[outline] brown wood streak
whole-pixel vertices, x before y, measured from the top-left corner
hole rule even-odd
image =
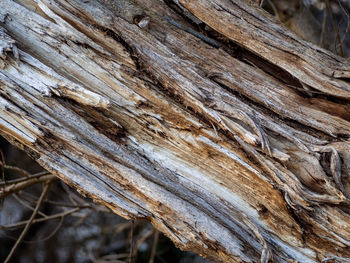
[[[295,259],[301,262],[315,262],[331,256],[341,258],[349,257],[349,200],[347,196],[349,190],[350,144],[349,105],[333,100],[301,97],[294,89],[253,66],[248,65],[221,49],[216,49],[169,23],[165,16],[191,27],[185,20],[161,1],[123,1],[122,10],[116,1],[114,6],[110,1],[41,0],[36,14],[33,1],[17,1],[22,5],[6,0],[0,6],[0,16],[11,17],[0,23],[16,41],[20,50],[20,65],[16,62],[7,43],[4,69],[0,69],[0,119],[1,132],[23,144],[34,153],[39,163],[70,184],[127,218],[140,217],[148,219],[183,249],[195,251],[215,261],[228,262],[266,262],[272,257],[277,263]],[[348,77],[347,64],[340,58],[296,38],[263,12],[240,1],[180,1],[182,5],[213,28],[253,52],[258,49],[261,56],[314,88],[343,99],[349,99],[348,83],[334,77]],[[134,24],[134,16],[151,18],[148,27],[140,27]],[[30,2],[30,8],[24,8]]]
[[[350,64],[346,59],[338,57],[333,54],[299,38],[285,28],[273,17],[254,5],[249,5],[246,1],[232,0],[218,0],[214,1],[198,0],[191,1],[179,0],[179,3],[201,20],[216,30],[235,42],[287,71],[295,77],[304,82],[308,85],[327,94],[345,98],[350,98],[350,83],[340,78],[350,78]]]

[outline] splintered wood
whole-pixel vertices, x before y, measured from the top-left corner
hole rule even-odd
[[[125,218],[144,218],[149,220],[180,248],[196,252],[215,262],[350,262],[350,103],[350,65],[346,60],[297,37],[255,3],[235,0],[184,0],[172,1],[150,0],[116,1],[50,0],[1,0],[0,5],[0,133],[10,141],[24,149],[50,172]]]

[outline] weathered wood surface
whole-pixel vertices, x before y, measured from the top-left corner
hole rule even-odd
[[[71,185],[127,218],[147,218],[182,249],[194,251],[216,262],[337,262],[350,262],[350,103],[349,62],[296,37],[255,4],[236,0],[177,0],[92,1],[74,0],[0,0],[0,133],[13,143],[22,147],[44,167]],[[201,20],[210,26],[211,37],[199,31]]]

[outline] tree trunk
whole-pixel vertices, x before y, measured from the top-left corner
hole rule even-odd
[[[301,39],[290,32],[256,4],[237,0],[108,0],[90,1],[78,0],[0,0],[0,132],[11,142],[22,147],[45,168],[72,186],[126,218],[146,218],[182,249],[196,252],[216,262],[350,262],[350,82],[350,64],[346,60]]]

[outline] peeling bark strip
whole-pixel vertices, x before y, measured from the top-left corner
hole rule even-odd
[[[266,15],[264,11],[239,0],[218,0],[214,1],[198,0],[178,0],[179,3],[198,18],[216,30],[239,44],[287,71],[292,75],[308,85],[327,94],[340,97],[349,98],[350,84],[341,78],[350,78],[350,65],[348,61],[299,38],[278,23],[274,17]]]
[[[0,131],[9,141],[26,149],[40,164],[72,186],[126,218],[146,218],[183,249],[196,252],[216,262],[314,262],[350,262],[350,140],[350,105],[349,62],[298,38],[281,26],[264,11],[243,1],[229,0],[204,1],[116,0],[85,1],[79,0],[1,0],[0,5]],[[212,35],[200,29],[201,20],[218,32]],[[244,49],[235,48],[225,37],[234,41]],[[306,92],[302,90],[305,85],[311,86]],[[261,59],[247,51],[257,52]]]

